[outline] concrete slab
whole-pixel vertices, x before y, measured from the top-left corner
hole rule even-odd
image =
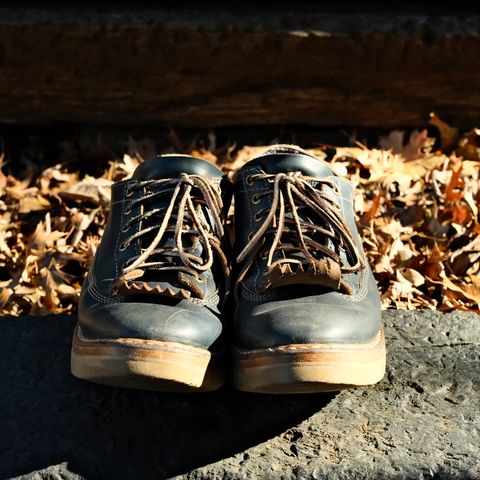
[[[377,386],[331,394],[296,396],[267,396],[244,394],[227,388],[211,394],[189,395],[128,391],[86,383],[71,377],[68,367],[70,343],[75,317],[0,318],[0,377],[1,383],[0,478],[45,479],[156,479],[176,477],[183,480],[204,479],[329,479],[346,478],[427,479],[476,479],[480,477],[480,380],[479,371],[480,317],[470,313],[441,314],[433,311],[389,311],[384,313],[388,345],[388,374]]]

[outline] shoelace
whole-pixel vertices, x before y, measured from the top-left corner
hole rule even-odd
[[[225,276],[229,276],[227,263],[220,241],[224,233],[222,218],[223,203],[218,189],[205,177],[182,173],[177,179],[144,180],[129,187],[133,189],[143,188],[147,193],[141,197],[131,201],[127,208],[131,211],[138,203],[142,207],[139,214],[129,219],[122,228],[126,231],[134,224],[141,222],[141,229],[126,239],[121,246],[122,250],[138,238],[144,239],[146,235],[156,230],[156,234],[147,246],[142,245],[142,251],[137,257],[133,257],[124,268],[117,282],[139,279],[147,269],[181,271],[199,279],[201,273],[211,268],[214,261],[214,251],[218,254]],[[172,195],[167,207],[145,209],[145,204],[163,195]],[[216,231],[215,233],[200,212],[203,207],[207,207]],[[168,234],[173,234],[174,245],[170,247],[158,247]],[[187,233],[192,239],[192,246],[185,250],[182,238]],[[147,220],[160,214],[162,218],[160,225]],[[200,256],[191,252],[200,242],[202,247]],[[126,196],[131,196],[134,190],[130,190]],[[179,262],[172,262],[172,258],[178,258]]]
[[[337,191],[337,187],[331,180],[305,176],[300,171],[275,174],[257,174],[251,175],[250,181],[266,180],[273,185],[271,189],[256,194],[255,203],[259,202],[261,197],[267,195],[272,197],[271,207],[259,211],[256,215],[261,216],[267,209],[268,212],[262,225],[258,228],[237,258],[237,262],[243,262],[248,256],[249,260],[242,270],[240,277],[245,275],[259,252],[268,248],[267,265],[270,279],[263,287],[282,286],[282,278],[291,278],[300,273],[304,278],[309,277],[312,283],[318,283],[350,293],[352,288],[342,279],[344,274],[355,272],[362,268],[363,262],[359,254],[350,230],[341,216],[340,207],[326,190],[325,186]],[[299,215],[301,209],[320,220],[314,223],[306,219],[307,215]],[[348,260],[347,265],[338,253],[338,249],[344,249]],[[273,235],[273,239],[269,245],[263,241],[267,233]],[[273,257],[278,253],[276,261]]]

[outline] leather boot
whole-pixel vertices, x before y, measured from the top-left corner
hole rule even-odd
[[[72,373],[79,378],[117,386],[158,390],[189,391],[218,389],[223,383],[223,364],[221,354],[224,347],[224,332],[221,308],[227,288],[229,271],[223,248],[224,211],[221,195],[222,172],[207,161],[183,155],[166,155],[148,160],[139,166],[131,179],[112,185],[111,209],[105,231],[82,290],[79,302],[78,323],[74,333],[71,360]]]
[[[233,381],[236,388],[250,392],[283,393],[333,391],[352,386],[366,385],[378,382],[385,373],[385,342],[381,322],[380,299],[374,278],[366,259],[354,220],[353,185],[333,172],[328,164],[293,146],[276,146],[243,166],[234,176],[236,251],[234,298],[233,353]]]

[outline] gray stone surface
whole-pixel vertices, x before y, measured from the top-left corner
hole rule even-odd
[[[446,12],[438,5],[428,8],[417,2],[382,2],[297,2],[286,5],[258,2],[254,9],[245,5],[205,7],[173,8],[160,2],[151,2],[151,9],[140,4],[125,9],[118,6],[102,8],[71,8],[58,1],[60,5],[41,8],[0,8],[0,123],[24,123],[80,122],[90,124],[193,126],[308,124],[326,126],[357,126],[389,128],[423,125],[432,109],[459,127],[476,127],[480,112],[479,82],[480,17],[473,7],[467,12],[452,2]]]
[[[0,478],[47,479],[156,479],[176,477],[180,479],[338,479],[342,478],[395,479],[480,479],[480,383],[479,370],[480,316],[466,313],[441,314],[431,311],[389,311],[384,314],[388,345],[388,372],[383,381],[374,387],[345,391],[337,394],[278,396],[244,394],[226,388],[218,392],[204,395],[185,395],[127,391],[85,383],[71,377],[67,368],[74,317],[0,318],[0,377],[1,383]]]

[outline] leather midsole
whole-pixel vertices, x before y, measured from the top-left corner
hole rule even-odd
[[[181,355],[188,358],[194,363],[196,359],[202,362],[214,355],[206,349],[186,345],[176,342],[169,342],[154,340],[129,338],[107,339],[90,339],[85,337],[82,332],[80,326],[77,325],[73,339],[72,352],[77,355],[88,356],[107,356],[140,358],[156,358],[160,356],[176,356]]]
[[[286,363],[300,363],[317,362],[334,363],[342,360],[360,362],[371,362],[374,357],[385,358],[385,342],[383,328],[381,328],[376,336],[372,341],[367,343],[343,344],[293,344],[261,349],[250,350],[238,348],[234,348],[233,353],[235,360],[241,368],[257,367],[273,363],[277,364]]]

